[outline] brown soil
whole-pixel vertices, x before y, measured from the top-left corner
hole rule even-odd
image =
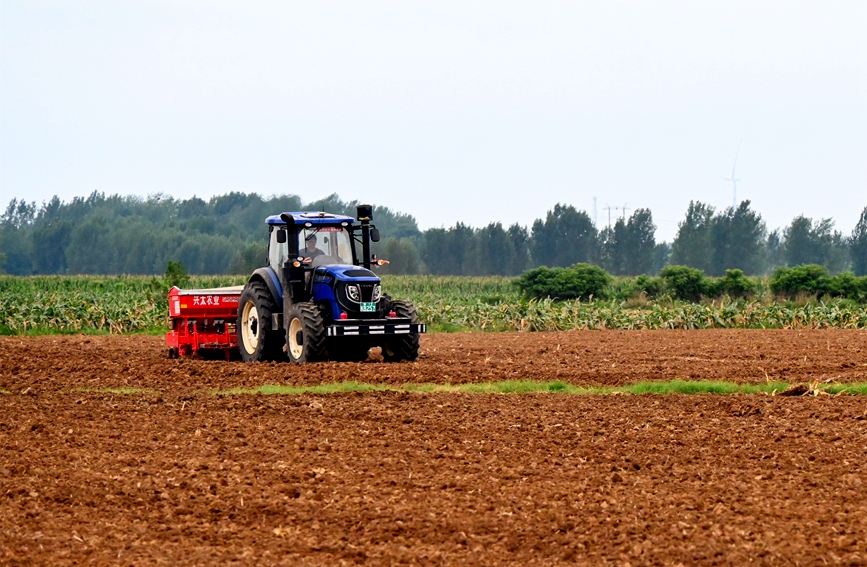
[[[462,383],[520,379],[559,380],[581,385],[618,385],[641,381],[680,379],[746,382],[835,380],[841,382],[867,382],[867,330],[696,330],[692,331],[580,331],[541,333],[470,333],[422,335],[420,358],[415,364],[353,363],[327,363],[296,366],[284,363],[264,364],[169,358],[161,336],[50,336],[30,338],[0,337],[0,387],[14,392],[28,388],[37,392],[77,388],[131,387],[154,389],[166,392],[256,386],[266,383],[309,384],[350,380],[397,384],[409,382]]]
[[[782,565],[867,564],[867,401],[861,397],[472,395],[379,393],[314,396],[212,396],[207,390],[276,382],[307,383],[350,379],[381,382],[464,382],[522,378],[563,380],[579,384],[617,384],[639,380],[681,378],[803,382],[816,380],[867,381],[867,333],[856,331],[696,331],[430,335],[423,338],[421,360],[414,364],[251,365],[166,358],[161,339],[152,337],[49,337],[0,339],[0,387],[12,393],[0,394],[0,564],[225,564],[517,564],[759,564]],[[145,387],[159,392],[117,396],[78,388]]]

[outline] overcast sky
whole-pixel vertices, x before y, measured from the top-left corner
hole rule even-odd
[[[712,1],[434,2],[76,1],[0,0],[0,194],[4,206],[15,197],[40,203],[55,194],[66,200],[93,192],[207,198],[230,191],[299,195],[306,202],[331,194],[381,204],[414,215],[423,229],[462,221],[476,227],[495,221],[528,225],[560,201],[594,213],[594,196],[600,228],[622,213],[612,207],[650,208],[659,228],[657,238],[671,240],[692,198],[722,208],[732,205],[731,173],[737,149],[738,199],[750,199],[771,228],[785,226],[794,216],[833,217],[844,234],[851,232],[867,199],[867,1]]]

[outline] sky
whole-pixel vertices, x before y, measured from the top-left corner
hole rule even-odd
[[[528,225],[561,202],[587,211],[600,229],[624,213],[650,207],[660,240],[672,240],[691,199],[724,209],[733,203],[732,169],[736,159],[737,199],[749,199],[771,229],[786,226],[796,215],[835,219],[838,230],[850,234],[867,200],[867,1],[532,1],[340,2],[182,1],[82,1],[0,0],[0,200],[4,206],[14,198],[41,203],[56,195],[65,201],[92,193],[210,197],[231,191],[297,195],[309,202],[337,192],[343,199],[375,203],[415,216],[421,229],[464,223],[478,227],[493,222]]]

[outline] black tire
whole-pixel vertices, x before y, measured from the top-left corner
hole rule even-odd
[[[388,336],[382,348],[382,353],[384,362],[416,361],[419,351],[419,333],[408,333],[410,334],[392,335]],[[400,318],[406,318],[410,319],[411,323],[418,323],[418,316],[413,304],[407,301],[393,301],[391,305],[391,310]]]
[[[283,355],[284,334],[278,329],[272,329],[273,313],[277,312],[277,306],[264,282],[253,280],[246,285],[239,301],[237,325],[238,345],[241,357],[246,362],[269,361],[281,360]]]
[[[324,360],[326,351],[325,328],[321,314],[317,306],[310,303],[296,303],[290,309],[285,323],[286,333],[286,353],[290,361],[296,363],[314,362]]]

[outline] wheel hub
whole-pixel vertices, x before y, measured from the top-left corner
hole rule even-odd
[[[258,310],[253,302],[249,301],[244,307],[242,318],[242,327],[241,331],[242,337],[242,345],[246,352],[251,355],[255,353],[258,347],[259,341],[259,332]]]
[[[304,349],[303,342],[303,327],[301,321],[295,317],[290,323],[288,334],[288,349],[293,359],[298,360],[302,355]]]

